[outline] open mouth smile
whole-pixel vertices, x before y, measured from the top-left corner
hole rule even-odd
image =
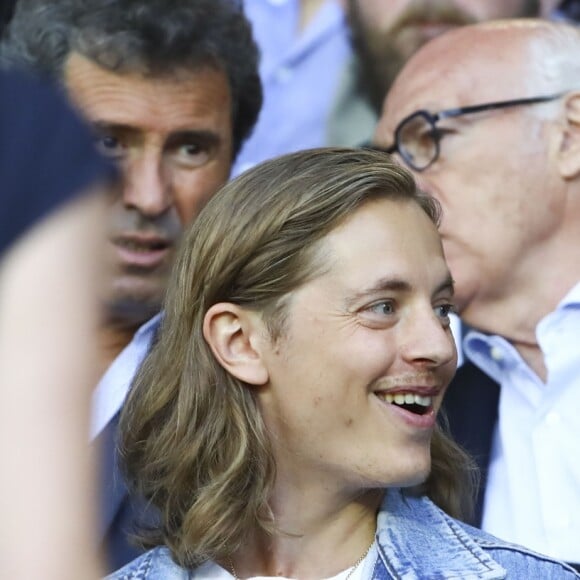
[[[395,389],[378,390],[373,392],[379,401],[382,407],[388,411],[393,419],[401,420],[408,426],[414,429],[425,430],[430,430],[435,426],[437,414],[436,406],[442,391],[441,387],[411,386],[409,387],[399,387]]]
[[[409,392],[405,393],[401,392],[397,393],[388,393],[377,392],[376,395],[382,400],[389,404],[395,405],[409,412],[419,415],[425,415],[432,409],[433,401],[433,396],[425,396]]]

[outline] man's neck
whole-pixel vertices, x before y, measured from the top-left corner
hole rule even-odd
[[[101,377],[113,361],[125,347],[129,344],[140,325],[129,325],[113,324],[109,323],[101,326],[99,330],[99,359],[100,371]]]
[[[493,335],[498,335],[509,341],[528,365],[543,382],[548,378],[543,354],[537,339],[537,326],[543,318],[555,310],[557,306],[578,281],[570,282],[566,285],[551,286],[547,279],[536,287],[529,283],[526,291],[521,290],[512,292],[510,296],[498,300],[480,301],[473,301],[461,314],[462,320],[474,329]]]
[[[384,491],[373,490],[339,506],[335,505],[329,510],[319,502],[312,500],[309,494],[289,493],[297,501],[287,503],[281,500],[289,497],[273,499],[272,510],[275,516],[276,527],[279,532],[272,535],[259,530],[249,535],[246,544],[231,558],[236,572],[241,578],[255,575],[278,576],[294,578],[312,578],[331,577],[361,561],[362,557],[367,554],[374,539],[376,528],[376,514]]]

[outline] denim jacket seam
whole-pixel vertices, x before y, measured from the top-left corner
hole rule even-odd
[[[482,547],[478,540],[470,536],[467,543],[460,533],[467,534],[462,528],[445,515],[445,520],[450,531],[466,550],[481,564],[486,567],[487,570],[493,570],[490,567],[488,562],[484,561],[481,557],[480,551]]]
[[[495,542],[490,540],[478,538],[474,540],[483,547],[499,551],[515,552],[529,557],[535,560],[541,560],[544,562],[559,566],[564,571],[574,571],[566,563],[552,558],[544,554],[539,553],[520,545],[502,542]]]
[[[399,575],[393,567],[392,564],[387,557],[383,547],[380,543],[377,537],[377,549],[379,556],[377,559],[373,568],[373,578],[374,576],[380,559],[381,560],[387,571],[392,576],[392,580],[400,580],[401,577]]]

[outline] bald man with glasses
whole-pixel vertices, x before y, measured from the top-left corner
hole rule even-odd
[[[422,187],[443,205],[441,231],[446,257],[456,284],[456,304],[463,321],[471,328],[462,341],[466,358],[447,395],[446,406],[453,435],[476,457],[483,473],[475,523],[495,535],[573,563],[580,563],[580,464],[577,449],[580,427],[576,409],[580,408],[580,90],[580,31],[569,25],[537,20],[515,20],[474,25],[450,32],[425,45],[405,66],[387,96],[372,145],[394,154],[415,174]]]

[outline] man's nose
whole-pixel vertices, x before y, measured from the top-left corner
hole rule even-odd
[[[403,356],[408,363],[428,369],[445,365],[454,361],[457,355],[455,342],[446,321],[439,318],[432,308],[423,308],[421,312],[416,313],[408,318],[405,323],[401,343]]]
[[[124,166],[123,202],[126,208],[135,209],[149,217],[154,217],[165,213],[171,206],[173,202],[171,191],[170,181],[163,166],[163,160],[157,154],[151,153],[131,160]]]

